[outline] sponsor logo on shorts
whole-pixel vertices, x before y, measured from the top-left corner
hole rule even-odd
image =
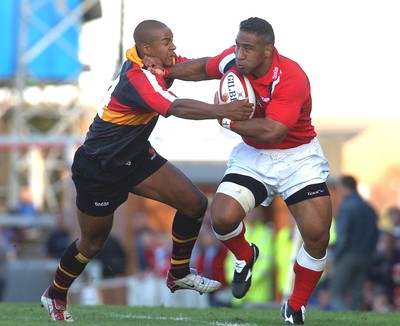
[[[307,192],[308,197],[309,196],[313,196],[324,193],[326,191],[322,190],[318,190],[316,191],[311,191]]]
[[[107,201],[105,202],[96,202],[94,203],[96,207],[102,207],[109,206],[109,202]]]
[[[149,153],[152,155],[151,160],[153,160],[156,156],[157,154],[154,148],[150,147],[149,149]]]

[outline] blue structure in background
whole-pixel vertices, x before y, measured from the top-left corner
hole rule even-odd
[[[0,25],[0,36],[2,41],[0,43],[0,51],[1,55],[0,66],[0,79],[6,80],[14,77],[16,69],[16,55],[18,43],[17,38],[16,28],[18,24],[18,20],[16,18],[19,14],[19,9],[20,5],[19,1],[5,0],[0,3],[0,9],[2,13],[2,21]]]
[[[80,5],[81,0],[65,0],[61,1],[47,0],[1,0],[0,9],[2,16],[0,27],[0,51],[1,55],[0,66],[0,81],[13,80],[18,72],[18,66],[21,62],[21,57],[40,42],[42,46],[38,51],[27,57],[24,69],[27,78],[50,83],[66,83],[76,81],[81,71],[81,64],[79,60],[79,37],[81,25],[80,17],[74,21],[72,15],[69,25],[62,25],[66,28],[60,28],[60,24],[65,24],[65,18]],[[52,39],[50,35],[57,27],[61,33]],[[30,8],[22,8],[24,2],[29,4]]]

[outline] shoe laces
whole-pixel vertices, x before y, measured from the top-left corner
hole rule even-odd
[[[235,258],[234,266],[235,270],[237,273],[241,273],[246,265],[247,264],[245,260],[236,260]]]

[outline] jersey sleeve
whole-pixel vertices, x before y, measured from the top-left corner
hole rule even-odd
[[[206,69],[207,73],[211,78],[216,79],[220,79],[224,73],[231,69],[235,64],[235,46],[233,46],[225,50],[220,54],[214,57],[210,58],[210,59],[207,64]]]
[[[166,89],[165,82],[161,76],[155,75],[148,71],[142,69],[129,76],[129,84],[126,86],[130,88],[125,93],[129,101],[136,102],[140,106],[157,112],[166,117],[169,108],[174,100],[178,98],[174,94]]]
[[[187,58],[179,55],[176,55],[175,58],[175,64],[176,64],[190,60],[190,59]]]

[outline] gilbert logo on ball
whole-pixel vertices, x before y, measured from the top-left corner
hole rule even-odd
[[[253,103],[253,114],[254,112],[256,99],[255,98],[255,93],[247,77],[234,70],[230,70],[223,75],[220,81],[218,92],[218,96],[219,102],[222,102],[222,96],[227,93],[228,97],[227,103],[236,100],[243,100],[247,97],[249,99],[249,103]]]

